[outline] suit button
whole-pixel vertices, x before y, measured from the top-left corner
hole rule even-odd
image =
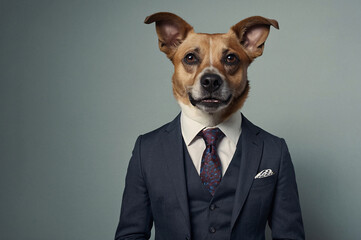
[[[216,231],[217,230],[213,227],[210,227],[209,230],[211,233],[215,233]]]
[[[209,209],[213,211],[214,209],[215,211],[216,205],[215,204],[211,204],[209,207]]]

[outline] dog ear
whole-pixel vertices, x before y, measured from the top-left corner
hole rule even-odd
[[[230,28],[237,36],[241,44],[245,50],[247,54],[252,60],[257,57],[262,55],[264,47],[264,44],[268,36],[270,29],[271,25],[277,29],[279,29],[278,22],[275,20],[266,18],[259,16],[255,16],[244,19],[235,25]]]
[[[159,46],[160,50],[166,54],[168,58],[172,58],[177,48],[183,41],[187,36],[190,31],[193,31],[193,27],[184,20],[178,16],[174,14],[167,12],[159,12],[154,14],[147,17],[144,21],[144,23],[148,24],[156,22],[156,31],[158,36],[159,42]]]

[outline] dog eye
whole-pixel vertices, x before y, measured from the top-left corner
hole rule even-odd
[[[192,53],[188,53],[184,58],[184,62],[191,65],[199,63],[198,62],[198,60],[196,56]]]
[[[238,62],[239,61],[236,55],[234,54],[228,54],[225,59],[225,63],[230,64],[234,64]]]

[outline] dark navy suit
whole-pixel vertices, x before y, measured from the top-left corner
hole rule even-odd
[[[206,239],[257,240],[265,240],[265,228],[267,220],[271,228],[273,239],[305,239],[294,170],[285,141],[266,132],[253,124],[242,115],[242,132],[238,142],[236,152],[213,198],[205,195],[196,196],[202,189],[197,185],[196,170],[192,171],[189,157],[182,138],[179,116],[173,121],[154,131],[139,137],[136,142],[128,168],[119,224],[116,233],[115,239],[149,239],[152,226],[154,220],[156,240],[183,240],[187,239],[202,240]],[[265,178],[255,179],[256,174],[265,169],[272,169],[275,174]],[[221,211],[216,215],[212,215],[216,211]],[[203,203],[197,199],[204,199]]]

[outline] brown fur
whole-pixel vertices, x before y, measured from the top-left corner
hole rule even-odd
[[[173,90],[173,94],[178,101],[193,108],[190,102],[188,94],[188,89],[196,84],[204,70],[211,67],[215,68],[217,72],[224,76],[227,83],[232,92],[232,96],[231,100],[226,108],[221,110],[217,113],[219,122],[223,121],[236,111],[242,107],[249,93],[249,83],[247,77],[247,68],[256,57],[262,55],[264,47],[264,43],[268,36],[271,25],[278,29],[278,24],[276,20],[269,19],[258,16],[247,18],[232,26],[228,33],[222,34],[217,34],[195,33],[192,26],[176,15],[162,12],[154,14],[146,18],[145,23],[149,24],[156,21],[156,29],[158,36],[160,50],[164,52],[174,65],[174,73],[172,78]],[[239,63],[234,65],[225,64],[224,60],[227,53],[235,53],[239,60]],[[193,53],[199,61],[198,64],[191,65],[184,62],[184,58],[189,53]]]

